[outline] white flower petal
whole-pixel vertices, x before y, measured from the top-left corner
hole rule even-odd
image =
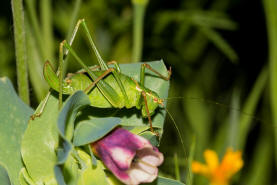
[[[136,155],[137,155],[140,160],[149,164],[153,166],[158,166],[162,163],[164,159],[163,154],[150,148],[146,148],[139,150]]]
[[[136,163],[136,167],[145,172],[149,174],[157,174],[158,169],[157,167],[143,161],[140,161]]]
[[[114,159],[112,160],[115,160],[119,168],[120,167],[121,169],[128,168],[129,168],[132,160],[134,156],[133,157],[132,153],[127,150],[126,150],[123,148],[117,147],[115,147],[110,150],[112,158]]]
[[[156,167],[156,169],[154,173],[155,174],[150,174],[145,171],[142,169],[137,167],[137,165],[135,165],[131,167],[128,171],[128,173],[130,177],[132,183],[135,184],[151,182],[157,177],[158,171]]]

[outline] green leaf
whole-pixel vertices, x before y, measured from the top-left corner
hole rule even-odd
[[[30,107],[23,103],[21,99],[17,95],[9,79],[4,77],[5,78],[0,78],[0,113],[1,111],[0,118],[0,163],[6,170],[9,175],[12,184],[17,185],[19,184],[19,172],[23,166],[21,158],[20,149],[20,145],[23,134],[27,126],[28,121],[33,111]]]
[[[91,159],[89,155],[84,152],[80,150],[78,150],[78,153],[80,157],[85,163],[87,168],[84,169],[81,173],[80,177],[78,181],[78,185],[84,185],[93,184],[102,185],[106,185],[108,184],[107,182],[103,164],[99,161],[97,161],[97,165],[96,167],[92,167]]]
[[[72,95],[68,98],[59,115],[58,120],[58,128],[60,135],[64,141],[63,142],[63,147],[61,152],[59,153],[62,155],[58,155],[59,160],[57,161],[61,164],[66,160],[67,156],[70,151],[72,147],[71,140],[73,136],[74,128],[74,122],[76,118],[76,116],[79,110],[85,106],[89,105],[90,103],[88,96],[81,91],[77,91]]]
[[[1,185],[11,185],[9,177],[7,172],[5,168],[1,165],[0,166],[0,179]]]
[[[184,184],[178,181],[171,179],[159,176],[153,183],[150,184],[153,185],[184,185]]]
[[[41,116],[29,121],[28,127],[23,137],[22,145],[21,150],[23,160],[29,175],[33,180],[35,184],[51,184],[51,183],[55,184],[54,167],[57,161],[56,150],[58,146],[58,138],[57,120],[59,111],[58,108],[58,100],[57,96],[53,93],[51,93],[47,102],[44,110]],[[45,100],[39,105],[37,110],[41,110],[40,109]]]
[[[113,117],[110,117],[106,118],[95,118],[90,120],[86,120],[79,123],[75,130],[74,135],[73,143],[75,146],[79,146],[87,144],[95,141],[101,138],[113,129],[120,124],[121,120],[119,118]]]
[[[145,138],[150,141],[150,142],[153,146],[157,146],[158,144],[157,136],[150,131],[146,131],[140,134],[139,135]]]
[[[73,148],[71,141],[73,134],[74,126],[74,122],[76,118],[76,116],[80,109],[90,104],[90,100],[89,100],[88,96],[81,91],[77,91],[67,99],[59,115],[58,120],[58,129],[60,136],[62,139],[61,145],[62,147],[57,151],[58,159],[57,163],[54,168],[54,169],[57,180],[60,185],[65,184],[66,180],[70,181],[73,185],[76,180],[76,169],[77,164],[74,169],[71,167],[75,164],[72,157],[69,153],[76,153]],[[63,166],[66,166],[67,175],[70,176],[66,179],[65,179],[63,171]],[[80,160],[77,162],[82,163]],[[78,158],[77,154],[75,157]]]
[[[32,179],[29,175],[26,169],[27,168],[22,168],[20,172],[19,179],[21,185],[35,185],[35,184]]]

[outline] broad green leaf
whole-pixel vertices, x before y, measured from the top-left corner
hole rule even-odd
[[[74,122],[76,118],[76,116],[80,109],[90,104],[90,102],[88,96],[81,91],[77,91],[72,95],[68,98],[59,115],[58,120],[58,127],[59,133],[63,141],[62,147],[59,154],[58,152],[58,163],[60,164],[64,163],[68,155],[72,148],[71,140],[73,136],[74,128]]]
[[[159,145],[158,144],[157,136],[151,132],[150,131],[146,131],[140,134],[139,135],[145,138],[150,141],[151,144],[155,146]]]
[[[79,112],[81,108],[90,104],[90,100],[89,100],[88,96],[81,91],[77,91],[72,95],[68,98],[59,114],[57,123],[59,134],[61,138],[61,145],[62,147],[58,150],[57,154],[58,158],[57,163],[54,168],[55,174],[57,180],[60,185],[65,184],[67,180],[69,184],[75,184],[78,178],[77,173],[77,166],[73,159],[71,154],[75,154],[75,158],[78,158],[71,142],[72,136],[73,136],[74,122],[76,118],[77,113]],[[80,159],[77,163],[83,163]],[[66,168],[63,170],[64,166]]]
[[[124,126],[126,127],[122,127],[128,130],[134,134],[138,134],[137,135],[149,129],[149,126],[139,126],[141,127],[137,126],[131,126],[133,127]]]
[[[22,168],[19,175],[19,180],[21,185],[35,185],[35,184],[29,175],[26,169],[27,168]]]
[[[54,167],[57,161],[56,150],[58,146],[58,138],[57,120],[59,111],[58,108],[58,100],[57,96],[53,93],[51,93],[47,102],[44,110],[41,116],[29,121],[28,127],[23,137],[22,145],[21,150],[23,160],[29,175],[33,180],[37,184],[55,184],[56,180],[55,179],[54,171]],[[39,111],[44,101],[39,105],[38,109]]]
[[[99,161],[97,161],[97,165],[96,167],[92,167],[91,159],[89,155],[84,152],[80,150],[78,150],[78,153],[81,159],[85,162],[87,168],[82,171],[81,172],[80,177],[78,181],[78,185],[84,185],[93,184],[102,185],[106,185],[108,184],[107,182],[103,164]]]
[[[1,185],[11,185],[10,180],[8,174],[6,170],[3,166],[0,165],[0,179]]]
[[[59,185],[65,184],[68,185],[76,185],[78,181],[79,175],[80,177],[79,170],[80,172],[79,167],[78,161],[73,157],[75,156],[69,155],[67,158],[66,162],[64,164],[61,169],[59,166],[56,166],[55,169],[55,173],[58,173],[59,175],[56,174],[56,177]]]
[[[23,166],[21,158],[20,149],[20,145],[23,134],[27,126],[28,121],[30,117],[33,112],[33,110],[25,104],[22,101],[17,95],[9,79],[4,77],[5,78],[0,78],[0,139],[0,163],[6,170],[10,178],[12,184],[17,185],[19,184],[19,172]]]
[[[121,120],[119,118],[113,117],[109,117],[107,118],[95,118],[90,120],[86,120],[79,123],[76,128],[74,134],[73,144],[76,146],[80,146],[83,145],[88,144],[97,140],[101,138],[113,129],[120,124]]]
[[[159,176],[153,183],[150,184],[153,185],[184,185],[184,184],[178,181],[171,179]]]

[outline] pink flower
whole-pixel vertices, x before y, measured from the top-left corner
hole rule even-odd
[[[128,185],[136,185],[142,183],[146,183],[151,182],[156,178],[158,174],[158,170],[157,166],[161,165],[164,159],[163,154],[159,152],[157,148],[151,145],[149,141],[142,137],[137,135],[133,134],[127,130],[121,128],[117,128],[100,140],[92,144],[91,145],[97,156],[98,155],[109,170],[122,182]]]

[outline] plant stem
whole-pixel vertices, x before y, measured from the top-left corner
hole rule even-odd
[[[270,72],[269,70],[270,78],[270,92],[271,104],[273,123],[275,143],[275,157],[276,167],[277,165],[277,51],[277,1],[275,0],[264,0],[263,2],[266,16],[267,26],[268,35],[269,49],[269,60]]]
[[[42,56],[42,61],[48,60],[47,59],[47,54],[45,48],[44,50],[44,46],[43,37],[41,35],[41,31],[38,19],[36,13],[35,7],[36,7],[35,1],[29,0],[25,0],[27,11],[28,15],[29,13],[30,20],[30,24],[33,29],[34,33],[34,36],[40,52],[41,58]]]
[[[27,67],[26,42],[24,24],[24,16],[22,0],[12,0],[11,3],[13,16],[14,28],[15,49],[16,55],[16,60],[17,76],[17,80],[19,96],[25,103],[29,105],[30,102],[29,97],[28,75]]]
[[[143,38],[143,31],[144,17],[145,11],[148,1],[149,0],[134,0],[132,1],[134,9],[133,29],[133,45],[132,58],[132,62],[137,62],[141,61],[142,54]]]
[[[40,11],[42,34],[40,34],[43,39],[43,49],[47,58],[45,59],[52,61],[54,60],[54,52],[53,47],[54,43],[53,36],[53,31],[52,14],[53,14],[51,6],[51,1],[49,0],[41,0],[40,3]]]

